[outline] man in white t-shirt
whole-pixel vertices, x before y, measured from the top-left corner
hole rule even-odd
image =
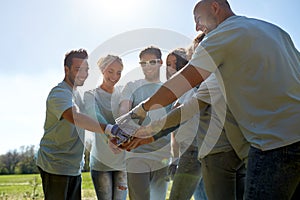
[[[194,7],[194,17],[196,25],[196,30],[205,32],[206,36],[197,48],[189,64],[176,75],[166,82],[150,99],[132,110],[136,117],[144,117],[147,110],[154,109],[153,105],[166,106],[192,87],[204,81],[211,73],[217,71],[221,74],[217,76],[223,94],[227,101],[228,106],[236,120],[244,136],[251,144],[248,159],[245,199],[288,199],[296,197],[300,180],[300,136],[299,132],[300,102],[300,66],[300,53],[295,47],[289,35],[284,31],[275,25],[259,20],[238,16],[234,14],[226,0],[202,0]]]

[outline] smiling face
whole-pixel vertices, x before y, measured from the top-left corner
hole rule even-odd
[[[115,84],[120,80],[123,67],[121,63],[117,61],[114,61],[105,68],[102,73],[103,73],[103,84],[107,87],[114,87]]]
[[[72,58],[72,65],[69,67],[65,66],[65,81],[72,87],[82,86],[87,78],[88,76],[88,69],[89,71],[88,63],[86,59],[76,58]]]
[[[155,56],[157,55],[151,54],[143,54],[140,59],[140,63],[142,62],[146,62],[148,63],[144,65],[141,65],[143,72],[145,76],[145,79],[150,82],[154,82],[159,81],[160,75],[160,68],[162,65],[162,61]],[[147,62],[151,61],[150,63]],[[151,64],[152,63],[154,64]]]
[[[170,54],[167,56],[166,63],[167,67],[166,74],[168,80],[173,74],[175,74],[177,72],[176,68],[176,64],[177,60],[175,55]]]
[[[218,20],[216,14],[216,6],[218,6],[218,4],[214,3],[211,1],[201,1],[196,7],[194,11],[194,18],[196,26],[196,30],[204,32],[206,34],[210,32],[215,29],[218,25]]]

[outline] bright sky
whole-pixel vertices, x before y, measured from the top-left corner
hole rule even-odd
[[[192,12],[197,0],[87,0],[83,1],[77,0],[54,0],[50,1],[30,0],[12,0],[0,2],[0,16],[1,32],[0,42],[2,46],[0,50],[1,62],[0,66],[1,70],[0,77],[1,91],[0,118],[1,137],[0,144],[0,154],[4,154],[9,150],[17,149],[23,145],[38,145],[39,141],[43,134],[43,127],[45,115],[45,101],[50,89],[63,79],[63,64],[64,54],[71,49],[86,48],[90,53],[106,41],[115,36],[129,31],[147,28],[165,29],[173,31],[192,39],[196,34]],[[298,49],[300,49],[300,29],[299,22],[300,16],[299,12],[300,0],[253,0],[249,1],[239,0],[228,0],[235,14],[262,19],[278,25],[289,33]],[[125,63],[128,71],[132,63]]]

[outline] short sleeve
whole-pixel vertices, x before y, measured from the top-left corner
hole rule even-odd
[[[121,95],[120,102],[124,101],[125,100],[132,101],[132,95],[134,91],[134,83],[132,82],[128,82],[123,89]]]
[[[51,112],[56,116],[58,120],[61,119],[63,112],[64,112],[68,109],[74,106],[75,104],[73,101],[73,96],[71,91],[60,88],[56,87],[58,88],[54,88],[50,93],[47,100],[47,106],[50,112]]]
[[[100,122],[100,123],[107,124],[107,120],[103,117],[103,115],[99,109],[99,106],[98,108],[95,96],[95,92],[94,90],[92,91],[88,91],[84,93],[84,103],[86,114],[93,118],[94,119]]]

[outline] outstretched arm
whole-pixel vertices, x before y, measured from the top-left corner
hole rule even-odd
[[[87,115],[82,113],[78,112],[75,106],[68,109],[63,112],[62,117],[71,123],[81,128],[88,130],[92,132],[100,133],[104,133],[105,127],[106,129],[106,124],[101,124]]]
[[[196,98],[191,98],[189,101],[172,110],[166,115],[159,120],[153,122],[149,125],[141,128],[137,130],[135,134],[135,138],[129,142],[125,143],[122,148],[127,150],[131,150],[143,144],[147,144],[152,142],[161,137],[168,135],[172,131],[178,128],[180,124],[184,123],[198,113],[201,109],[206,107],[208,104]]]
[[[162,106],[163,107],[168,105],[184,94],[184,93],[203,82],[211,73],[203,69],[195,67],[191,65],[188,65],[182,69],[178,72],[173,77],[163,84],[157,92],[147,101],[143,104],[143,108],[147,111],[154,109],[155,109]]]

